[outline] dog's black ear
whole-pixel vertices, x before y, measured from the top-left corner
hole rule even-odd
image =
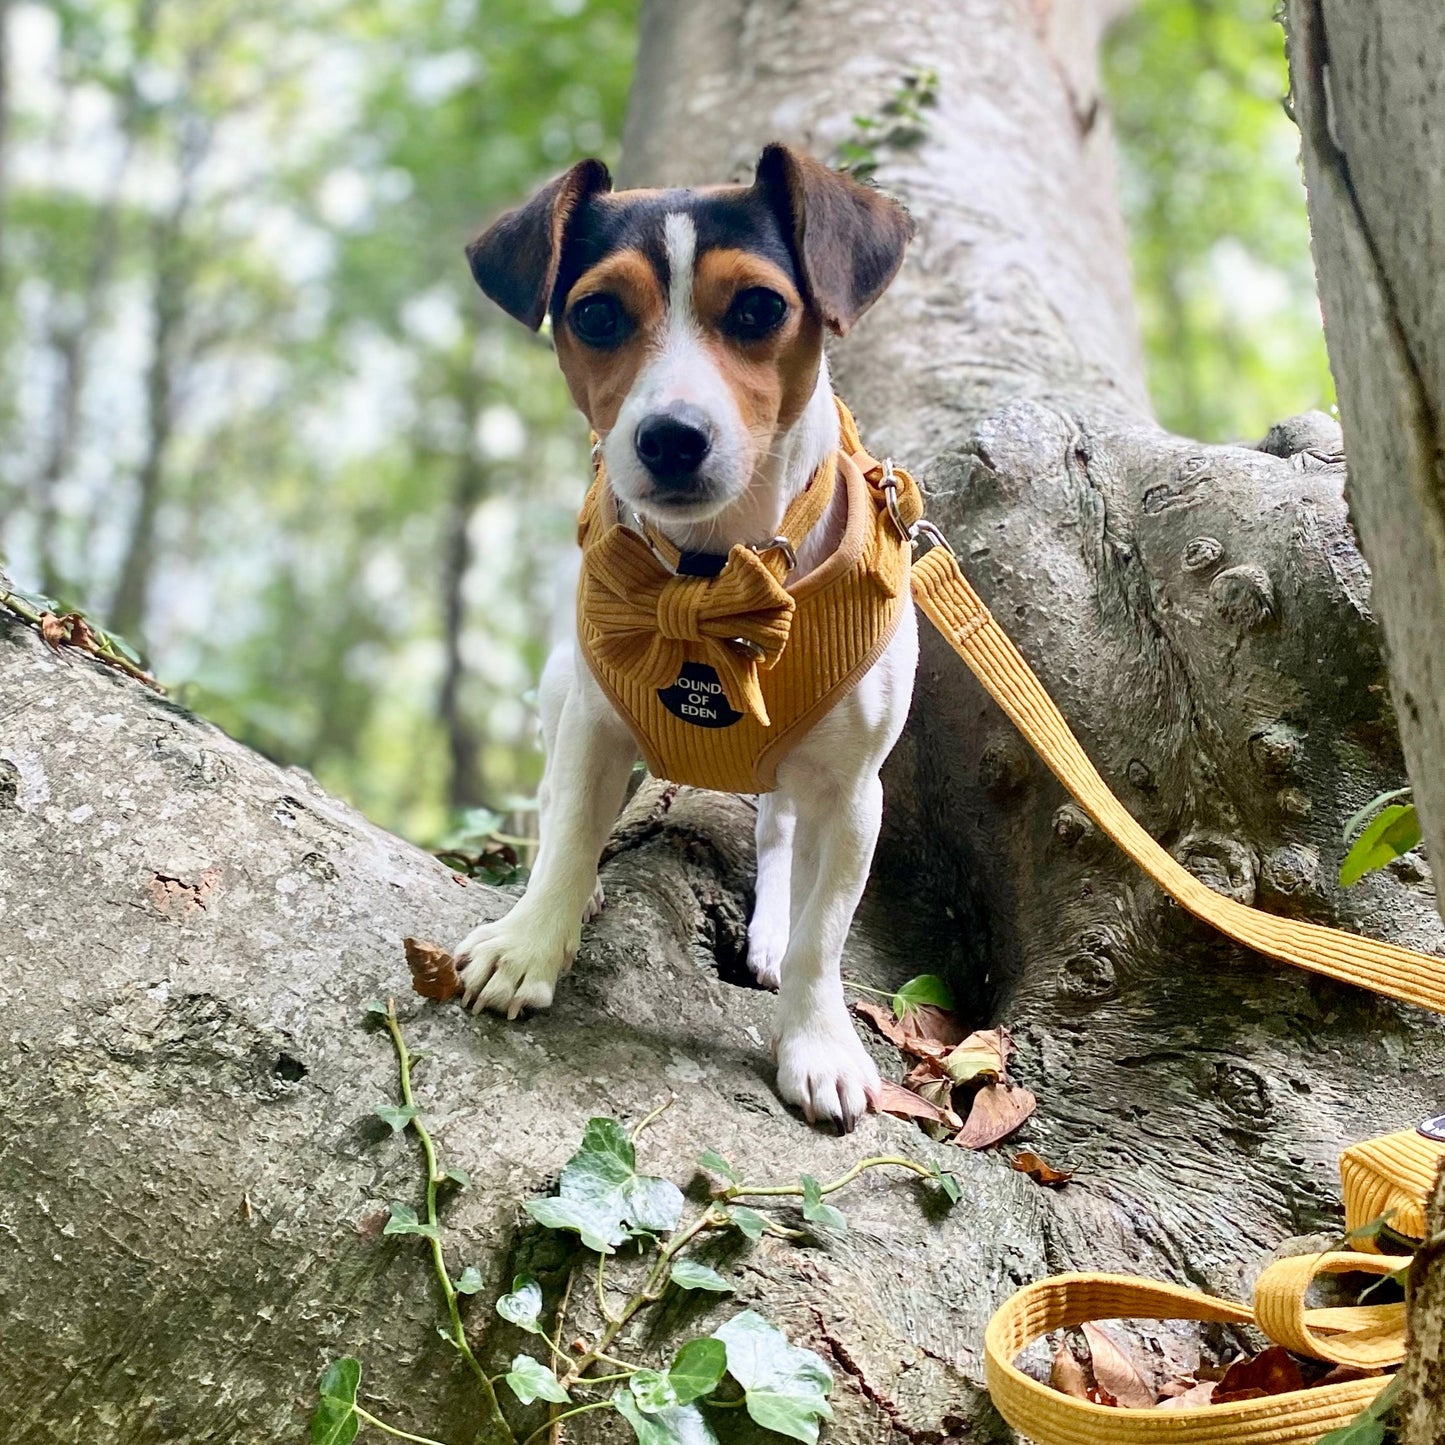
[[[545,186],[528,203],[505,214],[465,248],[473,276],[484,293],[517,320],[536,331],[546,315],[557,276],[566,229],[577,209],[589,196],[611,190],[611,177],[604,162],[587,158]]]
[[[825,325],[842,336],[889,285],[900,266],[915,226],[903,207],[885,195],[783,144],[768,144],[758,162],[755,181],[791,234],[809,296]]]

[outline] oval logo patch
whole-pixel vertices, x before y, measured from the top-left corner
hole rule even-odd
[[[669,712],[683,721],[700,727],[717,728],[731,726],[743,717],[742,713],[733,709],[728,703],[716,671],[707,664],[688,662],[683,665],[673,686],[658,690],[657,695],[662,704]]]

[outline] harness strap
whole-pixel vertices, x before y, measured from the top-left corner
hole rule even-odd
[[[1252,1308],[1178,1286],[1131,1277],[1086,1273],[1064,1274],[1023,1287],[994,1314],[985,1333],[986,1381],[993,1402],[1008,1422],[1040,1445],[1315,1445],[1321,1435],[1354,1419],[1390,1381],[1377,1376],[1249,1400],[1173,1410],[1117,1408],[1077,1399],[1036,1381],[1013,1364],[1018,1352],[1050,1332],[1103,1318],[1186,1319],[1256,1326],[1291,1351],[1335,1364],[1365,1369],[1389,1369],[1401,1363],[1406,1352],[1404,1304],[1315,1309],[1305,1307],[1305,1293],[1320,1273],[1362,1272],[1385,1275],[1407,1267],[1410,1258],[1340,1251],[1282,1259],[1265,1270],[1256,1286]],[[1445,1155],[1445,1148],[1412,1131],[1404,1131],[1348,1149],[1340,1162],[1348,1217],[1374,1207],[1383,1190],[1407,1195],[1418,1219],[1425,1198],[1415,1187],[1428,1184]]]
[[[1445,1014],[1445,959],[1339,930],[1272,915],[1224,897],[1193,876],[1148,834],[1110,790],[1035,674],[974,591],[948,547],[937,544],[912,565],[912,585],[915,601],[1087,814],[1175,901],[1234,941],[1273,958]]]

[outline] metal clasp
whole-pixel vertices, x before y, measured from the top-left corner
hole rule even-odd
[[[931,521],[921,518],[910,527],[903,519],[898,503],[898,482],[892,459],[888,456],[883,463],[883,472],[879,485],[884,494],[888,514],[901,538],[917,549],[921,539],[927,539],[928,547],[941,546],[951,555],[956,555],[944,534]]]
[[[794,570],[797,564],[796,552],[788,537],[777,535],[761,542],[747,544],[748,548],[758,555],[775,550],[782,551],[788,572]]]

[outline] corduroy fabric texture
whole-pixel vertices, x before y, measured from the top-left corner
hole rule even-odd
[[[1401,1363],[1405,1353],[1405,1314],[1403,1304],[1306,1309],[1305,1294],[1316,1275],[1325,1272],[1391,1273],[1408,1265],[1410,1258],[1343,1252],[1277,1260],[1259,1277],[1252,1308],[1176,1286],[1132,1277],[1081,1273],[1060,1275],[1024,1287],[993,1315],[985,1335],[986,1381],[995,1406],[1011,1425],[1040,1445],[1315,1445],[1322,1435],[1353,1420],[1389,1382],[1379,1376],[1255,1399],[1170,1411],[1110,1407],[1069,1396],[1029,1377],[1013,1363],[1022,1349],[1052,1331],[1102,1319],[1187,1319],[1234,1324],[1252,1323],[1290,1351],[1340,1365],[1387,1370]],[[1355,1218],[1382,1198],[1409,1198],[1419,1218],[1445,1148],[1408,1130],[1353,1147],[1340,1160],[1348,1218]]]
[[[836,485],[844,487],[848,506],[839,549],[788,588],[783,585],[787,564],[784,549],[735,546],[716,577],[677,574],[678,553],[661,538],[624,527],[601,466],[578,517],[583,564],[578,593],[578,631],[582,652],[594,676],[630,727],[654,775],[681,783],[728,792],[769,792],[776,787],[776,767],[792,746],[862,677],[890,641],[905,603],[911,547],[889,516],[881,466],[863,450],[851,415],[839,400],[840,445],[785,514],[779,533],[795,550],[821,517]],[[905,524],[921,515],[921,499],[910,477],[894,473]],[[724,719],[721,725],[705,726],[672,712],[667,705],[687,706],[691,695],[702,705],[693,715]]]

